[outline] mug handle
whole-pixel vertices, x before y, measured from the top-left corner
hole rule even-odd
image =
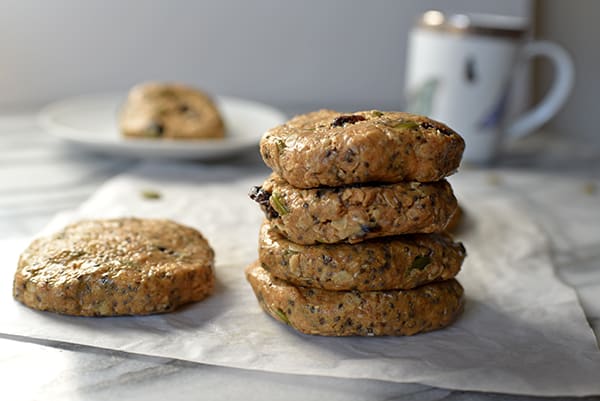
[[[549,58],[553,65],[555,78],[552,86],[542,101],[533,109],[528,111],[507,127],[506,132],[511,137],[520,137],[530,133],[538,128],[549,120],[562,106],[568,97],[574,84],[575,73],[572,59],[568,53],[560,46],[554,43],[546,41],[533,41],[525,44],[521,51],[519,58],[520,62],[529,62],[533,57],[542,56]]]

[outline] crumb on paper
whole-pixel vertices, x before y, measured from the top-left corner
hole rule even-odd
[[[144,199],[155,200],[160,199],[162,196],[163,195],[159,192],[155,190],[147,189],[141,191],[141,195]]]
[[[497,186],[501,184],[502,182],[500,175],[494,173],[490,173],[487,177],[487,183],[493,186]]]
[[[596,183],[592,182],[588,182],[584,184],[583,188],[582,188],[584,193],[588,195],[592,195],[596,194],[598,189]]]

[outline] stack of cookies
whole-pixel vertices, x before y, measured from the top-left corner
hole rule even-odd
[[[260,205],[267,216],[260,231],[259,260],[246,268],[246,276],[265,312],[303,333],[333,336],[368,335],[410,335],[446,327],[453,322],[462,310],[463,289],[455,279],[465,256],[465,248],[443,231],[458,207],[450,185],[444,178],[457,170],[464,150],[464,140],[444,124],[427,118],[400,112],[365,111],[346,115],[327,109],[295,117],[285,124],[267,131],[261,140],[260,149],[264,161],[274,172],[262,185],[251,190],[250,197]]]

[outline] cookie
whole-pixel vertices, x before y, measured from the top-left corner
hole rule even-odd
[[[399,112],[363,111],[345,114],[330,110],[322,110],[294,117],[289,121],[266,132],[260,140],[260,151],[265,164],[296,188],[313,188],[321,186],[339,186],[359,183],[412,181],[427,182],[437,181],[455,172],[459,166],[465,145],[464,140],[455,132],[444,124],[425,117]]]
[[[411,289],[426,283],[445,280],[455,277],[459,271],[467,252],[461,243],[455,242],[447,234],[420,234],[390,237],[369,240],[355,244],[340,243],[336,244],[298,245],[288,240],[270,228],[269,222],[264,222],[259,237],[259,260],[262,266],[275,277],[290,282],[292,285],[338,291],[345,290],[371,291],[397,289]]]
[[[412,335],[442,328],[451,324],[463,310],[463,289],[455,279],[429,284],[410,290],[370,291],[366,292],[350,291],[329,291],[321,289],[298,287],[275,278],[256,262],[246,269],[246,276],[252,287],[259,303],[266,313],[305,334],[329,336],[355,336]]]
[[[170,139],[195,139],[218,138],[224,137],[224,124],[218,109],[208,95],[197,89],[180,84],[152,82],[139,85],[131,89],[121,112],[119,121],[121,133],[124,137],[155,139],[159,138]]]
[[[156,313],[169,312],[186,303],[202,300],[212,292],[215,280],[213,271],[214,253],[208,243],[198,231],[168,220],[123,218],[106,220],[88,220],[75,223],[52,235],[34,240],[22,254],[14,277],[13,294],[15,299],[32,308],[71,315],[87,316],[142,315]]]
[[[250,192],[250,197],[260,204],[272,227],[294,243],[309,245],[320,243],[333,243],[345,241],[355,243],[371,238],[404,234],[442,232],[458,206],[450,184],[445,180],[429,183],[409,182],[381,185],[358,185],[334,188],[300,189],[294,187],[273,173],[260,187],[254,187]]]

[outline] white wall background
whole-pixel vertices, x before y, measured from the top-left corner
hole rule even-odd
[[[531,17],[530,0],[479,1],[475,0],[402,1],[386,0],[321,0],[285,1],[281,0],[159,1],[112,0],[96,1],[66,0],[0,0],[0,113],[27,107],[34,107],[65,96],[101,91],[125,90],[135,83],[149,79],[178,80],[197,85],[211,92],[252,98],[287,108],[318,107],[322,106],[399,108],[402,104],[405,46],[408,32],[417,15],[430,8],[451,12],[492,12]]]
[[[571,96],[564,107],[550,123],[549,128],[571,138],[583,139],[582,143],[588,144],[592,142],[600,147],[600,131],[597,127],[600,110],[600,24],[598,20],[600,16],[600,0],[581,0],[575,1],[553,0],[538,0],[537,13],[539,36],[559,43],[569,51],[574,59],[576,76],[574,88]],[[549,86],[554,73],[548,64],[540,64],[538,71],[537,90],[537,97],[542,97]]]

